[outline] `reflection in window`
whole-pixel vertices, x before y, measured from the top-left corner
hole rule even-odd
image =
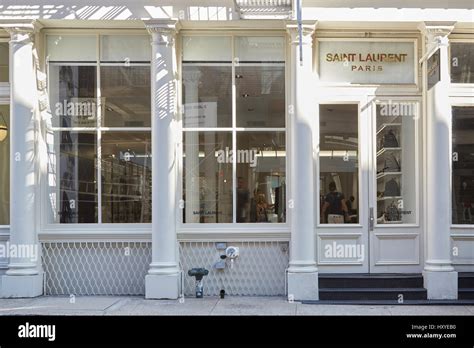
[[[465,43],[467,42],[459,43],[454,42],[450,44],[451,50],[451,82],[456,83],[474,83],[474,43]]]
[[[232,68],[230,63],[225,64],[193,63],[189,63],[183,62],[183,91],[184,127],[232,127]]]
[[[474,107],[464,107],[456,106],[452,108],[452,149],[453,153],[452,178],[452,224],[474,224]]]
[[[151,138],[149,132],[103,132],[101,144],[102,152],[102,223],[140,223],[151,222]]]
[[[204,132],[186,131],[184,135],[183,168],[184,172],[183,199],[185,203],[183,221],[187,223],[232,223],[233,210],[232,199],[232,137],[230,132],[216,132],[208,131]]]
[[[360,214],[358,205],[359,199],[358,175],[359,163],[358,138],[358,105],[352,104],[341,104],[339,105],[320,105],[319,111],[320,127],[320,151],[319,155],[320,169],[320,223],[358,223]]]
[[[143,223],[151,221],[151,129],[150,48],[147,35],[67,36],[47,35],[48,73],[51,119],[45,134],[48,156],[47,177],[49,210],[46,218],[49,223]],[[101,42],[101,61],[97,62],[97,38]]]
[[[151,103],[150,70],[150,66],[128,66],[118,65],[116,66],[101,66],[101,95],[103,104],[105,104],[102,120],[104,126],[109,127],[151,127]]]
[[[236,218],[237,222],[286,222],[286,214],[285,198],[286,190],[286,172],[285,132],[239,132],[237,138],[237,150],[236,154],[237,170],[237,189]]]
[[[0,105],[0,225],[9,225],[10,188],[10,121],[10,110],[8,105]],[[5,139],[4,136],[5,126],[7,129],[7,133]]]
[[[96,156],[97,151],[96,144],[96,135],[92,132],[78,132],[62,131],[55,134],[56,139],[59,146],[59,153],[57,165],[57,171],[55,176],[59,182],[59,190],[56,197],[58,210],[59,220],[62,223],[93,223],[97,222],[97,203]]]
[[[51,65],[49,69],[49,82],[50,104],[52,116],[52,127],[96,127],[97,118],[96,81],[96,66],[60,65]]]

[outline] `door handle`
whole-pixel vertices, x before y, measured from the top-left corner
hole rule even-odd
[[[374,215],[374,209],[375,208],[371,207],[369,209],[369,231],[373,231],[374,229],[375,220]]]

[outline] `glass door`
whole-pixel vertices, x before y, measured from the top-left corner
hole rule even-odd
[[[421,271],[421,243],[419,201],[421,187],[420,182],[419,170],[422,160],[419,149],[419,125],[420,105],[418,100],[413,100],[401,97],[395,98],[378,98],[371,101],[372,126],[371,149],[369,187],[369,243],[370,273],[381,273],[399,272],[406,273]]]
[[[318,267],[322,273],[368,273],[368,205],[369,143],[369,115],[367,111],[365,98],[356,97],[348,100],[319,103],[316,146],[319,156],[317,164],[318,188],[317,196],[318,216],[317,236],[318,256]]]

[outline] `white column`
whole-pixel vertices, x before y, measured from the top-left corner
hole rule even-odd
[[[145,298],[162,299],[177,299],[180,291],[180,274],[175,223],[176,217],[176,170],[177,166],[176,149],[177,82],[177,68],[175,40],[179,24],[177,20],[158,20],[160,21],[147,22],[146,26],[152,37],[151,84],[152,96],[152,262],[145,283]]]
[[[291,57],[290,62],[290,86],[291,90],[290,107],[290,135],[291,147],[290,166],[291,194],[289,198],[288,209],[291,215],[290,220],[291,229],[290,258],[288,273],[288,297],[297,300],[319,300],[318,285],[318,270],[316,264],[316,251],[314,233],[314,216],[316,212],[314,202],[313,147],[311,125],[315,116],[315,107],[314,103],[315,97],[311,92],[315,83],[312,64],[313,58],[312,46],[315,23],[303,25],[302,46],[303,61],[300,65],[299,37],[296,23],[288,23],[287,28],[291,41],[290,46]]]
[[[452,31],[454,23],[445,24],[433,23],[422,23],[420,29],[425,37],[427,53],[439,48],[440,56],[440,81],[426,93],[426,197],[426,248],[425,265],[423,273],[424,279],[424,285],[428,292],[428,299],[456,299],[458,295],[457,274],[452,267],[450,234],[451,216],[449,207],[451,206],[450,181],[451,174],[450,137],[451,110],[448,96],[450,83],[449,68],[448,35]],[[424,75],[426,80],[426,59],[424,65]]]
[[[37,229],[35,212],[36,186],[35,156],[36,128],[35,111],[37,103],[36,80],[33,56],[35,31],[38,29],[33,22],[7,25],[4,28],[10,33],[11,38],[10,43],[11,119],[10,186],[10,249],[11,253],[9,267],[1,282],[1,297],[33,297],[43,295],[43,273],[41,269],[40,249],[37,237]],[[28,253],[13,255],[14,249],[18,250],[22,249]]]

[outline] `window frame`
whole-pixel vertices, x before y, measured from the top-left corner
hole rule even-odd
[[[458,43],[462,44],[462,43],[474,45],[474,38],[470,38],[461,36],[454,34],[449,39],[449,48],[448,53],[449,61],[448,66],[450,82],[451,89],[460,89],[458,90],[469,89],[474,90],[474,83],[467,83],[451,82],[452,57],[452,52],[451,48],[452,48],[451,44],[454,43]]]
[[[123,66],[124,63],[119,62],[113,63],[105,61],[101,63],[101,43],[100,38],[107,35],[128,36],[133,35],[149,37],[149,33],[144,29],[116,30],[112,29],[98,31],[93,29],[71,30],[50,29],[44,31],[42,38],[43,46],[43,59],[47,80],[47,87],[49,92],[50,82],[49,77],[50,69],[50,65],[96,66],[96,98],[98,107],[97,114],[97,118],[95,127],[55,127],[46,125],[46,132],[69,131],[91,131],[96,133],[97,153],[97,188],[98,192],[97,201],[97,222],[93,223],[61,223],[58,221],[48,221],[49,211],[48,205],[44,203],[48,197],[46,172],[40,175],[40,189],[41,189],[39,209],[41,230],[40,234],[57,235],[63,236],[65,228],[69,231],[75,233],[97,235],[97,231],[106,235],[115,234],[131,234],[135,235],[140,234],[148,234],[151,227],[151,222],[141,223],[106,223],[102,222],[102,165],[100,156],[101,150],[101,138],[102,132],[112,131],[115,132],[137,132],[150,133],[151,138],[151,123],[149,127],[106,127],[101,124],[102,120],[101,77],[101,66]],[[49,35],[60,35],[65,37],[91,35],[96,37],[96,59],[94,62],[86,61],[50,62],[47,58],[46,42]],[[151,55],[149,63],[141,62],[129,62],[130,66],[148,66],[151,68],[152,59]],[[90,230],[93,226],[94,230]],[[46,141],[44,143],[46,147]]]
[[[0,82],[0,95],[1,93],[1,89],[4,88],[9,90],[11,75],[11,67],[10,58],[9,61],[8,65],[9,73],[9,77],[8,81],[6,81]],[[7,43],[9,46],[9,50],[10,52],[10,47],[9,42],[10,44],[10,38],[6,37],[0,37],[0,43]],[[9,94],[9,91],[8,92]]]
[[[0,93],[0,104],[1,106],[5,106],[5,105],[9,107],[10,112],[8,116],[9,118],[10,129],[7,131],[11,132],[11,105],[9,96],[2,96]],[[2,230],[9,230],[10,226],[10,224],[0,224],[0,235],[2,234]],[[10,144],[10,155],[9,159],[10,169],[11,167],[11,142]],[[10,177],[10,181],[9,185],[11,189],[11,179]],[[10,204],[10,211],[11,209],[11,202],[9,202]],[[10,223],[10,218],[9,221]]]
[[[453,121],[453,116],[452,111],[454,107],[470,107],[474,109],[474,102],[472,98],[466,97],[459,98],[452,98],[449,106],[451,110],[451,116],[449,126],[449,131],[450,161],[449,165],[450,173],[450,202],[449,200],[450,223],[451,229],[466,229],[470,230],[474,229],[474,223],[470,224],[465,224],[453,223],[453,189],[453,163],[452,159],[453,153],[453,127],[452,129]]]
[[[189,30],[182,30],[177,41],[178,72],[180,79],[178,86],[178,106],[180,111],[178,118],[178,144],[177,148],[178,168],[176,198],[177,202],[176,219],[177,233],[183,236],[190,234],[200,234],[211,238],[218,233],[240,232],[245,229],[245,233],[257,237],[256,233],[280,232],[283,240],[288,240],[284,236],[289,230],[291,215],[288,207],[285,222],[269,223],[262,223],[250,222],[240,223],[236,222],[237,197],[236,193],[237,171],[237,165],[235,155],[232,165],[233,209],[232,222],[226,223],[185,223],[183,217],[183,208],[185,203],[183,199],[184,190],[183,145],[185,131],[201,131],[232,132],[232,145],[235,150],[237,146],[237,133],[242,132],[285,132],[285,149],[286,153],[285,166],[286,196],[288,199],[290,192],[289,153],[290,153],[289,128],[290,121],[288,113],[289,91],[290,86],[289,73],[289,64],[288,35],[283,31],[230,31],[209,31],[197,32]],[[232,60],[232,127],[197,127],[183,128],[184,109],[183,100],[183,83],[182,79],[183,63],[182,38],[191,36],[206,37],[222,36],[231,38]],[[236,82],[235,76],[236,72],[235,53],[235,37],[281,37],[284,41],[284,50],[283,55],[284,59],[285,95],[285,127],[237,127]]]

